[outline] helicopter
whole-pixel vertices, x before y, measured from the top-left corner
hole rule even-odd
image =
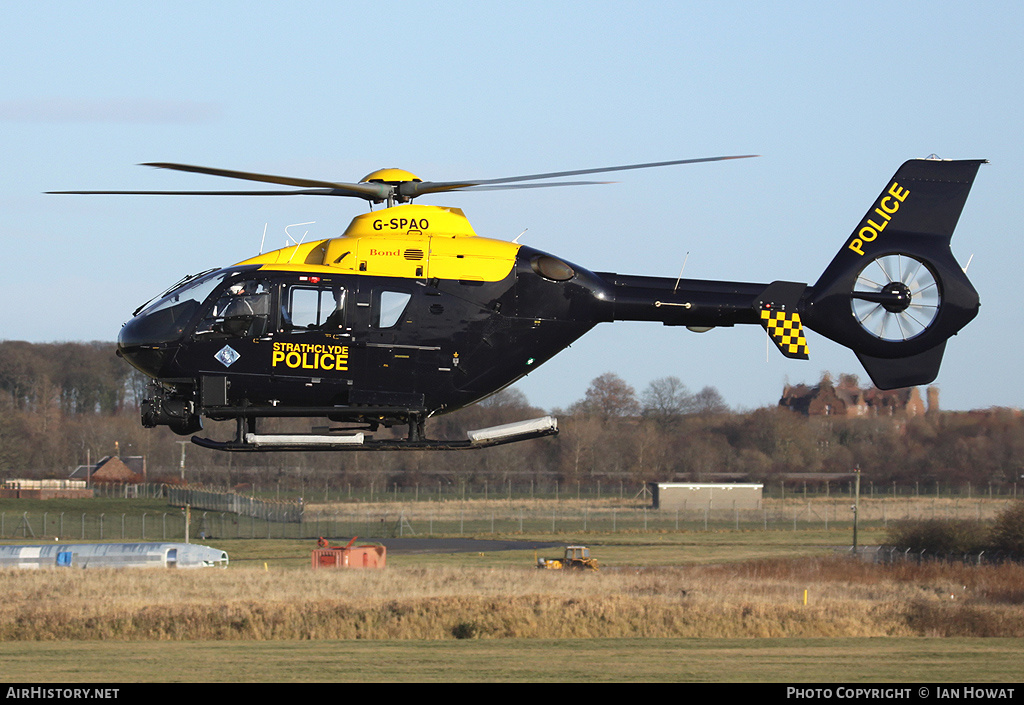
[[[388,450],[447,450],[474,449],[557,434],[557,419],[546,417],[470,432],[465,439],[430,439],[426,433],[426,419],[472,405],[518,381],[603,321],[651,321],[699,332],[742,324],[761,325],[782,356],[809,359],[805,327],[853,350],[877,388],[888,389],[931,383],[937,375],[946,343],[978,314],[979,296],[950,250],[951,238],[982,160],[912,159],[900,165],[814,285],[796,282],[741,283],[596,272],[527,245],[478,236],[460,208],[412,203],[418,197],[444,192],[594,184],[606,182],[557,180],[574,176],[746,158],[742,155],[647,163],[479,180],[429,182],[401,169],[379,169],[354,184],[162,162],[144,166],[292,187],[287,190],[227,191],[58,191],[49,193],[188,195],[318,195],[362,198],[371,210],[354,218],[341,236],[292,245],[185,278],[135,311],[118,335],[117,354],[153,380],[140,409],[144,427],[167,426],[180,436],[201,432],[204,418],[235,421],[235,438],[225,441],[191,436],[198,446],[225,451]],[[260,433],[261,418],[326,418],[340,426],[313,427],[308,434]],[[376,431],[397,426],[408,431],[374,436]]]

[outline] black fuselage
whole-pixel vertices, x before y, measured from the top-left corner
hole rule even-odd
[[[190,297],[188,282],[176,301],[173,292],[126,323],[119,338],[119,352],[134,366],[173,389],[174,397],[195,399],[204,414],[231,416],[240,408],[279,409],[283,414],[353,416],[361,409],[415,411],[428,416],[461,408],[504,388],[558,353],[602,320],[655,320],[671,325],[712,326],[757,321],[752,301],[765,285],[664,279],[593,273],[523,246],[509,275],[499,281],[416,279],[345,274],[315,275],[239,266],[204,275],[193,288],[204,296]]]

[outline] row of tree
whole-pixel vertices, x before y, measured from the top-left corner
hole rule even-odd
[[[6,407],[43,416],[55,413],[65,415],[88,414],[115,414],[128,407],[136,408],[146,385],[145,377],[115,356],[116,345],[109,343],[56,343],[36,344],[20,341],[0,341],[0,390],[5,396]]]
[[[613,372],[594,379],[584,397],[562,410],[550,411],[560,420],[558,437],[469,452],[321,453],[276,453],[235,455],[186,446],[188,477],[209,483],[266,482],[298,475],[318,482],[373,478],[411,484],[434,476],[486,477],[502,482],[544,477],[564,482],[741,479],[772,482],[789,473],[847,473],[859,466],[864,480],[877,484],[1009,486],[1019,481],[1024,470],[1024,418],[1013,409],[966,413],[942,412],[915,417],[807,417],[776,406],[741,412],[731,411],[713,386],[692,393],[676,376],[654,380],[639,394]],[[178,476],[183,439],[164,428],[142,429],[138,409],[147,380],[115,356],[113,344],[90,343],[39,344],[0,342],[0,477],[65,476],[78,465],[112,454],[146,456],[149,477]],[[464,438],[465,431],[545,415],[513,388],[469,408],[429,421],[427,433],[436,438]],[[205,434],[215,438],[233,437],[234,423],[206,422]],[[268,424],[266,430],[309,430],[308,421],[282,420]]]

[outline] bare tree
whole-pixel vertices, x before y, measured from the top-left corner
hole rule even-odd
[[[678,377],[670,376],[653,380],[645,390],[642,396],[642,415],[653,420],[662,428],[666,428],[678,422],[683,415],[694,410],[695,406],[695,401],[694,397]]]
[[[587,390],[584,399],[574,405],[571,410],[575,413],[583,413],[595,416],[604,422],[614,418],[620,418],[637,416],[640,412],[640,405],[637,400],[635,390],[620,377],[614,373],[609,372],[601,375],[593,380]]]
[[[730,409],[717,389],[712,386],[706,386],[693,396],[693,408],[694,412],[702,415],[721,414],[728,413]]]

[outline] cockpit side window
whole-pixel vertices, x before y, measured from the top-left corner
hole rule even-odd
[[[262,280],[249,279],[235,281],[223,291],[201,321],[196,331],[196,336],[231,337],[258,337],[267,333],[270,308],[271,290],[269,284]]]
[[[341,331],[345,325],[345,312],[346,290],[339,286],[303,286],[290,286],[285,289],[282,300],[281,327],[282,331],[299,330]]]

